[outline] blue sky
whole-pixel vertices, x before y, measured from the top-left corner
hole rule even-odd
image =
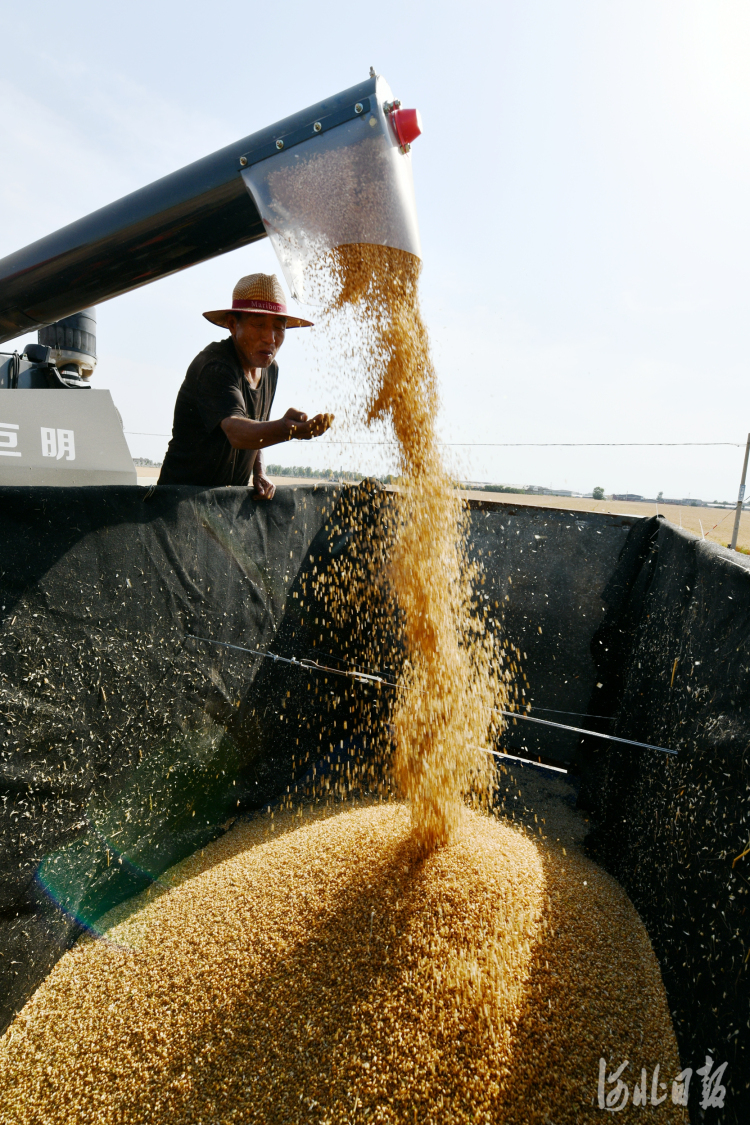
[[[398,98],[421,109],[425,131],[412,150],[424,255],[423,300],[442,388],[441,435],[447,443],[744,441],[750,426],[747,371],[750,357],[750,6],[718,0],[519,0],[509,3],[375,5],[133,2],[119,8],[75,0],[64,7],[47,3],[2,6],[3,66],[0,78],[0,257],[184,164],[366,77],[371,64],[386,77]],[[266,240],[99,306],[99,362],[94,385],[110,387],[128,431],[169,434],[175,393],[192,356],[217,334],[199,313],[224,302],[241,273],[278,268]],[[742,453],[735,449],[465,448],[456,451],[459,471],[476,479],[681,496],[735,497]],[[280,356],[279,413],[291,404],[311,412],[331,406],[330,385],[316,367],[309,338],[291,332]],[[307,444],[284,446],[271,459],[293,463],[385,469],[382,451]],[[167,441],[162,437],[129,437],[133,453],[159,458]]]

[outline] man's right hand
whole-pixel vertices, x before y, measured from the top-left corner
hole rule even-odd
[[[317,415],[310,419],[305,413],[291,407],[282,418],[266,422],[260,422],[250,419],[233,416],[224,419],[220,424],[232,447],[238,449],[263,449],[293,439],[308,440],[321,435],[327,431],[334,419],[334,415],[326,413]]]
[[[317,414],[311,419],[303,412],[290,407],[280,421],[287,431],[287,440],[307,440],[320,436],[329,429],[334,419],[334,415],[329,413]]]

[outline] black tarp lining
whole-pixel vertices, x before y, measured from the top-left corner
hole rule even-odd
[[[0,776],[0,1024],[5,1025],[79,931],[115,903],[142,889],[167,867],[217,835],[238,812],[277,797],[304,763],[292,762],[288,740],[272,736],[285,719],[283,695],[259,660],[233,660],[185,638],[191,633],[265,648],[289,627],[287,597],[313,554],[326,550],[327,521],[338,498],[337,489],[287,489],[271,504],[259,503],[245,490],[162,489],[144,504],[142,489],[107,488],[3,490],[0,545]],[[312,642],[301,627],[297,640],[306,649]]]
[[[587,841],[590,852],[621,882],[644,920],[661,966],[684,1066],[700,1069],[709,1053],[716,1065],[727,1061],[728,1097],[721,1121],[750,1121],[750,853],[743,855],[750,840],[750,570],[741,556],[703,542],[656,516],[634,528],[603,596],[609,610],[591,643],[601,689],[592,693],[591,709],[614,716],[613,734],[679,749],[677,759],[583,739],[576,758],[583,775],[579,803],[592,813],[596,826]]]
[[[334,487],[280,488],[273,503],[259,503],[244,489],[159,488],[147,501],[137,488],[3,489],[0,511],[0,623],[0,1026],[5,1026],[84,926],[155,879],[163,870],[224,830],[236,813],[256,809],[294,789],[331,752],[363,757],[363,731],[382,730],[387,704],[380,691],[187,640],[194,634],[297,658],[313,656],[341,667],[366,667],[393,655],[386,639],[397,613],[387,598],[336,622],[312,578],[344,563],[347,578],[386,566],[388,502],[383,490],[369,484],[342,492]],[[540,704],[584,711],[595,673],[588,646],[604,609],[599,596],[634,521],[487,502],[471,505],[471,554],[483,566],[482,596],[504,620],[509,642],[522,653],[529,697]],[[507,731],[506,748],[568,760],[576,742],[517,724]]]
[[[141,489],[7,489],[0,508],[0,953],[0,1024],[5,1025],[84,926],[223,830],[236,814],[279,800],[335,747],[331,778],[363,752],[361,733],[381,721],[385,704],[378,691],[186,640],[191,633],[300,658],[321,655],[341,667],[362,666],[389,647],[372,641],[396,609],[384,603],[372,619],[334,622],[311,577],[351,558],[372,563],[386,495],[368,485],[364,489],[280,488],[273,504],[258,503],[244,489],[159,489],[146,504]],[[615,734],[680,749],[679,761],[621,747],[577,746],[576,736],[511,726],[505,737],[506,748],[570,763],[575,752],[585,801],[597,825],[589,846],[627,889],[648,927],[664,973],[684,1062],[699,1067],[708,1048],[729,1059],[733,1089],[747,1086],[749,856],[737,859],[750,840],[747,803],[748,571],[734,557],[663,522],[488,502],[471,505],[471,556],[482,565],[481,595],[502,616],[509,644],[521,652],[526,696],[536,706],[609,717]]]

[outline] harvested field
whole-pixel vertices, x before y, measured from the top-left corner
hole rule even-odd
[[[613,514],[628,514],[643,518],[657,515],[657,507],[654,503],[604,500],[600,501],[579,497],[564,497],[556,496],[465,491],[460,493],[467,498],[498,501],[504,503],[556,508],[571,511],[586,511]],[[707,540],[726,546],[730,543],[734,522],[735,510],[704,507],[666,505],[658,504],[658,514],[674,524],[702,538],[702,530]],[[743,511],[737,544],[750,550],[750,512]]]
[[[647,1067],[649,1092],[654,1066],[660,1063],[665,1101],[646,1110],[650,1120],[687,1122],[686,1110],[672,1104],[671,1083],[680,1067],[658,966],[637,914],[619,885],[579,853],[563,852],[561,821],[548,841],[516,826],[468,812],[456,842],[425,857],[417,848],[404,805],[384,804],[262,816],[244,823],[163,877],[161,885],[107,916],[105,940],[85,939],[64,956],[0,1042],[0,1123],[14,1125],[66,1123],[353,1122],[461,1122],[576,1123],[601,1118],[597,1089],[600,1056],[614,1069],[627,1059],[629,1084]],[[641,1109],[628,1104],[620,1120],[640,1120]]]
[[[603,500],[599,501],[587,498],[490,492],[474,490],[461,490],[461,496],[476,500],[526,506],[555,508],[568,511],[580,511],[631,515],[641,518],[653,516],[658,512],[654,503]],[[702,507],[663,505],[659,504],[658,513],[674,524],[702,538],[701,523],[707,540],[726,546],[730,543],[734,520],[734,510]],[[743,511],[737,545],[750,551],[750,511]],[[314,478],[275,477],[276,486],[291,486],[315,483]]]

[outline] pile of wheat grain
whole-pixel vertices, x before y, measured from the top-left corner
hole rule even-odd
[[[598,1060],[629,1061],[631,1076],[660,1062],[665,1079],[680,1068],[657,963],[635,911],[618,885],[590,862],[546,848],[515,827],[469,811],[457,841],[426,856],[415,841],[404,805],[384,804],[336,812],[279,814],[244,823],[166,876],[163,884],[111,916],[105,940],[86,939],[64,956],[0,1042],[0,1123],[11,1125],[204,1125],[234,1122],[399,1122],[576,1123],[601,1117],[597,1104]],[[670,1099],[648,1112],[659,1121],[688,1121]]]

